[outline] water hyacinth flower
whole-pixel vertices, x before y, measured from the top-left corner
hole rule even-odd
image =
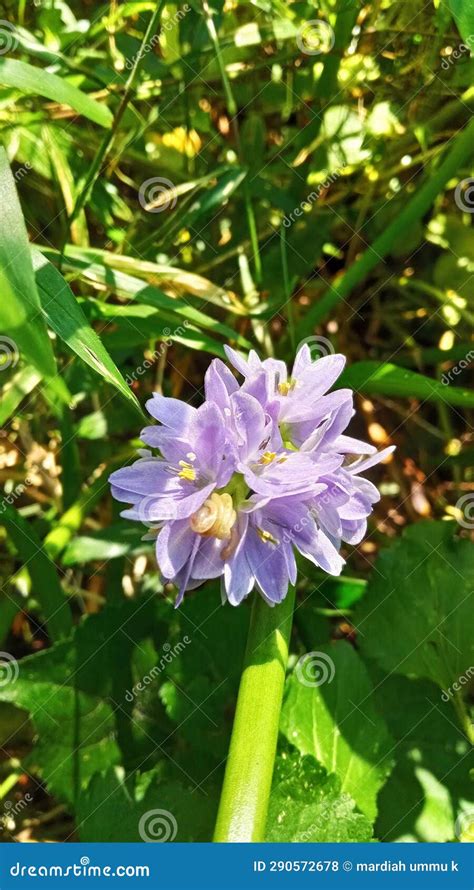
[[[339,553],[343,542],[355,545],[363,538],[374,502],[380,500],[377,488],[360,474],[382,460],[392,450],[391,446],[378,453],[373,446],[343,434],[354,412],[352,390],[344,389],[327,393],[345,367],[343,355],[332,355],[313,361],[307,344],[299,350],[290,376],[283,362],[272,359],[262,360],[252,351],[247,359],[227,348],[228,359],[244,379],[240,384],[228,366],[215,358],[205,376],[205,401],[199,408],[156,394],[145,405],[158,424],[146,427],[140,435],[147,448],[133,465],[114,472],[110,478],[113,497],[130,505],[121,515],[146,523],[156,536],[156,556],[162,576],[179,587],[176,605],[180,604],[186,590],[194,589],[208,579],[221,577],[223,597],[236,606],[256,587],[269,606],[281,602],[296,579],[295,549],[329,574],[339,575],[345,562]]]

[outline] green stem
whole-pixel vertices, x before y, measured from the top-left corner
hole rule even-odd
[[[271,608],[256,593],[253,605],[243,671],[240,684],[235,718],[214,837],[214,842],[260,842],[264,840],[267,813],[272,780],[291,629],[295,596],[294,589],[290,587],[286,599],[279,605]]]

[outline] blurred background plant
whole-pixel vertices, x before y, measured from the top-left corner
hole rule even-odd
[[[309,342],[314,358],[339,350],[349,357],[342,383],[357,390],[357,431],[378,446],[397,444],[395,456],[377,472],[382,496],[365,542],[345,549],[347,572],[335,581],[302,562],[279,749],[267,833],[271,840],[428,840],[467,840],[472,830],[472,695],[473,465],[471,371],[474,267],[473,72],[474,14],[470,2],[324,0],[320,3],[228,2],[43,3],[4,3],[0,25],[0,194],[1,535],[0,656],[0,840],[150,840],[144,817],[158,809],[170,813],[168,840],[207,840],[211,837],[245,642],[249,608],[222,608],[215,583],[189,596],[179,612],[172,610],[173,590],[161,588],[151,545],[137,528],[119,517],[106,483],[111,471],[131,459],[143,418],[141,406],[154,389],[199,404],[206,365],[227,343],[291,359],[299,342]],[[306,652],[323,671],[304,683],[298,665]]]

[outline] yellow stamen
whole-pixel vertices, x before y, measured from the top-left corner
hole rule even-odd
[[[259,536],[264,543],[271,543],[275,545],[279,545],[279,541],[269,532],[263,529],[257,528],[257,532]]]
[[[178,472],[178,476],[188,481],[196,481],[196,470],[187,461],[179,460],[179,466],[183,468]]]
[[[287,396],[289,392],[293,391],[296,385],[297,381],[291,378],[285,382],[279,383],[277,388],[280,395]]]
[[[259,460],[259,463],[265,465],[272,463],[276,456],[276,452],[265,451],[262,455]]]

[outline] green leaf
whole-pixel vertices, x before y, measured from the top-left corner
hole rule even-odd
[[[215,801],[192,786],[186,787],[178,781],[162,778],[158,772],[150,771],[128,781],[124,779],[122,770],[116,769],[94,777],[86,791],[80,796],[77,809],[77,829],[82,842],[203,842],[211,840],[216,808]]]
[[[2,210],[0,217],[0,288],[2,295],[0,306],[0,329],[5,332],[17,348],[21,356],[29,361],[41,375],[51,378],[55,375],[56,369],[52,348],[41,313],[40,301],[36,287],[26,229],[13,178],[5,151],[0,147],[0,203]]]
[[[170,297],[154,285],[150,285],[140,279],[125,273],[93,263],[82,268],[80,277],[87,281],[106,286],[119,296],[134,300],[138,303],[153,307],[158,310],[164,310],[180,316],[199,328],[219,334],[227,339],[231,339],[246,349],[251,348],[251,344],[231,327],[214,319],[209,315],[188,304],[182,299]]]
[[[365,595],[356,612],[354,622],[359,632],[361,651],[387,671],[414,677],[430,679],[448,691],[474,661],[474,638],[472,634],[472,616],[474,612],[474,546],[470,540],[453,538],[453,522],[425,522],[412,526],[388,549],[380,552]]]
[[[381,364],[373,361],[364,361],[355,363],[345,370],[338,381],[338,387],[348,386],[365,394],[372,395],[384,395],[407,398],[414,397],[424,401],[441,402],[456,406],[470,408],[474,407],[474,394],[471,390],[444,384],[420,374],[388,363]]]
[[[91,327],[69,286],[60,273],[37,249],[32,247],[32,257],[43,313],[49,325],[55,332],[69,347],[75,353],[109,383],[115,387],[127,401],[131,402],[142,418],[142,414],[138,401],[130,389],[96,333]]]
[[[348,794],[341,791],[340,783],[336,775],[330,775],[311,755],[301,756],[297,751],[285,750],[278,756],[276,761],[268,814],[266,837],[267,842],[323,843],[346,842],[366,842],[372,839],[372,828],[367,818],[356,811],[354,802]]]
[[[474,813],[474,790],[473,775],[469,779],[469,771],[473,761],[472,750],[469,743],[453,721],[450,704],[443,701],[435,684],[425,680],[412,680],[394,675],[377,682],[376,698],[385,715],[390,730],[396,741],[396,766],[379,796],[380,810],[376,826],[377,837],[386,842],[433,842],[442,843],[456,840],[456,822],[465,812]]]
[[[157,284],[171,290],[174,295],[190,295],[214,304],[228,311],[247,316],[248,310],[233,294],[206,278],[193,272],[174,266],[142,260],[137,257],[128,256],[94,248],[85,248],[67,244],[65,251],[66,267],[74,268],[74,259],[84,262],[100,264],[121,271]],[[57,256],[57,252],[48,249],[44,252],[53,258]],[[81,268],[80,262],[77,268]]]
[[[1,392],[0,409],[0,424],[2,427],[17,410],[25,397],[31,394],[41,379],[41,374],[33,367],[27,365],[15,373],[15,374]]]
[[[137,552],[146,548],[148,543],[142,541],[144,531],[142,526],[136,524],[129,526],[123,521],[118,525],[110,525],[105,529],[101,529],[97,532],[75,537],[67,546],[62,557],[62,563],[66,566],[82,565],[92,561],[106,561]]]
[[[474,5],[471,0],[447,0],[447,2],[455,21],[459,31],[464,40],[467,41],[467,45],[471,48],[472,39],[474,34]]]
[[[372,684],[363,663],[352,647],[343,641],[335,645],[322,646],[318,652],[309,653],[300,660],[295,672],[289,679],[281,720],[281,729],[289,741],[303,754],[311,754],[329,771],[337,775],[341,783],[341,789],[353,797],[361,811],[373,820],[377,812],[376,795],[386,779],[391,767],[389,755],[391,740],[384,723],[374,706]],[[322,671],[321,676],[313,676],[315,667]]]
[[[62,78],[43,69],[18,60],[2,57],[0,61],[0,83],[9,86],[16,88],[28,95],[40,95],[51,100],[71,107],[79,114],[89,119],[103,127],[110,127],[113,121],[113,116],[107,107],[101,105],[89,96]]]
[[[128,664],[136,641],[144,638],[153,622],[153,600],[144,600],[139,603],[121,602],[119,606],[109,606],[98,615],[90,617],[75,629],[73,636],[54,645],[50,649],[22,659],[18,663],[19,673],[15,682],[6,683],[0,668],[0,700],[10,702],[30,712],[37,736],[37,742],[27,759],[28,769],[38,772],[50,791],[63,801],[74,802],[96,772],[103,772],[121,760],[119,725],[124,711],[126,685],[121,672]],[[115,704],[117,717],[110,702],[111,698]]]
[[[42,543],[33,528],[12,505],[4,501],[2,513],[2,521],[5,526],[9,536],[16,548],[23,564],[27,569],[32,581],[32,593],[40,604],[45,617],[49,633],[53,640],[63,638],[68,635],[72,627],[72,619],[69,605],[57,575],[56,568],[44,549]]]

